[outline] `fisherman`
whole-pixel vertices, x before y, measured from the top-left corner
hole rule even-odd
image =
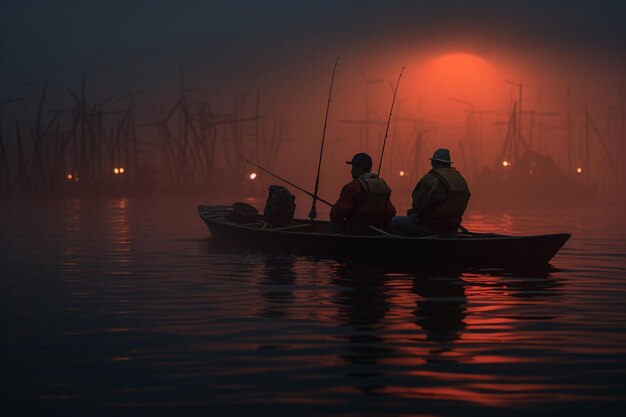
[[[424,236],[445,233],[455,233],[459,227],[471,194],[468,187],[467,183],[459,171],[451,167],[450,153],[448,149],[441,148],[436,150],[431,160],[432,169],[420,179],[412,193],[412,209],[408,211],[408,216],[395,216],[391,222],[391,230],[393,234],[405,236]]]
[[[371,172],[372,166],[372,159],[367,153],[358,153],[350,160],[345,163],[352,165],[351,172],[353,180],[344,186],[337,201],[331,210],[330,217],[334,232],[348,234],[358,234],[367,233],[371,226],[382,229],[389,229],[391,218],[396,214],[396,210],[390,200],[391,190],[384,180]]]

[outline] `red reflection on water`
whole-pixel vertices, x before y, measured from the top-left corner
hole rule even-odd
[[[513,406],[517,404],[526,404],[530,402],[554,402],[568,400],[581,400],[584,396],[564,393],[564,391],[579,388],[579,386],[536,384],[517,384],[501,383],[497,384],[471,383],[454,387],[445,386],[425,387],[414,387],[390,386],[381,388],[376,393],[394,396],[402,398],[458,401],[476,404],[490,407]]]
[[[485,355],[480,355],[472,358],[472,362],[476,363],[485,364],[493,364],[516,363],[534,363],[549,362],[550,358],[524,357],[511,356]]]
[[[493,375],[474,374],[458,373],[440,372],[421,370],[416,371],[411,371],[406,373],[413,376],[417,376],[426,377],[434,380],[441,381],[456,381],[463,380],[484,381],[488,381],[493,379]]]
[[[485,406],[497,406],[510,405],[514,397],[512,396],[495,396],[491,393],[482,393],[468,389],[452,387],[420,387],[388,386],[380,389],[378,393],[402,398],[421,399],[442,399],[456,401],[460,401],[477,404]]]
[[[114,252],[121,253],[117,258],[121,263],[128,263],[128,257],[121,254],[122,253],[129,252],[131,240],[130,232],[129,211],[129,200],[124,198],[113,200],[109,203],[107,213],[107,221],[109,225],[109,229],[113,236]]]
[[[513,217],[506,213],[491,214],[487,213],[471,213],[465,216],[463,223],[465,227],[474,232],[485,233],[493,233],[512,234],[519,233],[519,229],[515,226]]]
[[[67,200],[65,203],[65,216],[64,221],[65,225],[64,232],[64,238],[65,244],[63,250],[63,259],[61,263],[66,269],[68,273],[65,278],[65,282],[80,281],[78,274],[82,272],[81,246],[79,243],[82,230],[82,206],[81,200],[75,200]]]

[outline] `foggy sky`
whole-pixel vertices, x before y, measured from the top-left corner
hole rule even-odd
[[[140,90],[138,124],[153,122],[152,105],[166,109],[176,101],[179,85],[179,68],[184,68],[185,86],[195,88],[192,99],[204,98],[218,112],[231,113],[233,98],[259,89],[262,93],[262,111],[270,125],[276,115],[286,122],[278,170],[293,179],[301,172],[314,172],[334,58],[341,55],[328,130],[329,150],[324,159],[321,190],[324,195],[335,195],[347,173],[344,162],[357,150],[370,152],[376,158],[380,150],[381,127],[372,128],[369,148],[362,144],[364,130],[341,120],[363,118],[366,93],[378,120],[388,113],[391,94],[386,82],[397,78],[399,69],[406,65],[405,80],[399,93],[397,113],[429,118],[438,127],[429,133],[422,153],[429,154],[437,147],[446,146],[459,156],[466,116],[465,108],[450,97],[475,103],[482,110],[497,110],[505,113],[487,116],[480,141],[485,147],[481,163],[488,164],[501,147],[505,133],[500,128],[511,103],[511,88],[506,79],[524,83],[525,107],[561,113],[550,122],[554,125],[564,124],[564,98],[571,85],[576,105],[578,133],[582,132],[582,103],[591,103],[591,113],[604,115],[626,80],[626,1],[555,0],[551,1],[383,1],[361,0],[327,1],[106,1],[4,1],[0,2],[0,101],[22,96],[22,102],[0,106],[0,118],[32,120],[43,80],[50,81],[46,106],[60,109],[73,101],[66,88],[78,89],[82,73],[86,74],[88,101],[101,101],[110,96]],[[472,53],[493,67],[491,85],[471,95],[458,91],[445,91],[449,80],[420,79],[423,67],[437,57],[456,52]],[[413,132],[398,130],[388,149],[389,166],[400,166],[411,151]],[[542,149],[564,167],[564,129],[552,130]],[[594,167],[606,163],[604,149],[593,143]],[[405,186],[405,195],[424,168],[411,167]],[[372,79],[385,79],[367,92],[359,67]],[[149,141],[158,136],[151,129],[142,129],[139,138]],[[481,105],[479,99],[496,94],[498,98]],[[389,183],[401,193],[398,177]],[[311,187],[312,176],[301,185]],[[468,171],[461,159],[460,168]]]
[[[0,99],[20,94],[21,83],[47,78],[62,85],[76,81],[82,72],[88,73],[101,89],[174,88],[179,65],[184,65],[191,79],[215,80],[212,87],[219,88],[229,83],[240,83],[245,88],[281,78],[291,71],[314,67],[322,60],[325,69],[334,56],[363,56],[369,51],[440,44],[482,52],[505,49],[512,53],[534,51],[562,55],[586,53],[589,59],[622,62],[626,49],[626,4],[621,1],[516,1],[504,2],[482,1],[296,1],[134,1],[130,2],[58,1],[4,1],[0,5]]]

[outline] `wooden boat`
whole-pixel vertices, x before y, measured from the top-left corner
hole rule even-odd
[[[416,265],[439,264],[472,265],[492,266],[513,264],[520,265],[546,265],[572,235],[566,233],[531,236],[511,236],[507,235],[464,232],[453,234],[437,235],[422,237],[404,237],[373,230],[370,235],[346,235],[333,233],[329,221],[295,219],[290,226],[279,228],[268,228],[260,215],[238,215],[231,206],[209,206],[199,205],[198,210],[199,215],[209,228],[212,238],[225,242],[282,252],[306,254],[338,259],[367,259],[379,262],[402,262]]]

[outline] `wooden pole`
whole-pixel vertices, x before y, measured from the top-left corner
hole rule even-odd
[[[7,195],[11,194],[10,178],[10,174],[9,165],[4,145],[4,141],[2,133],[2,124],[0,120],[0,155],[2,159],[3,167],[3,172],[4,176],[3,179],[2,184],[5,184],[6,188]]]
[[[568,154],[568,158],[567,165],[568,175],[572,175],[573,171],[572,172],[573,146],[573,128],[572,101],[570,88],[571,87],[567,86],[567,134]]]
[[[26,162],[25,164],[23,149],[22,144],[20,127],[19,122],[16,121],[15,125],[16,133],[16,140],[18,155],[18,170],[15,181],[18,183],[19,188],[22,193],[24,192],[25,184],[24,176],[26,171]]]

